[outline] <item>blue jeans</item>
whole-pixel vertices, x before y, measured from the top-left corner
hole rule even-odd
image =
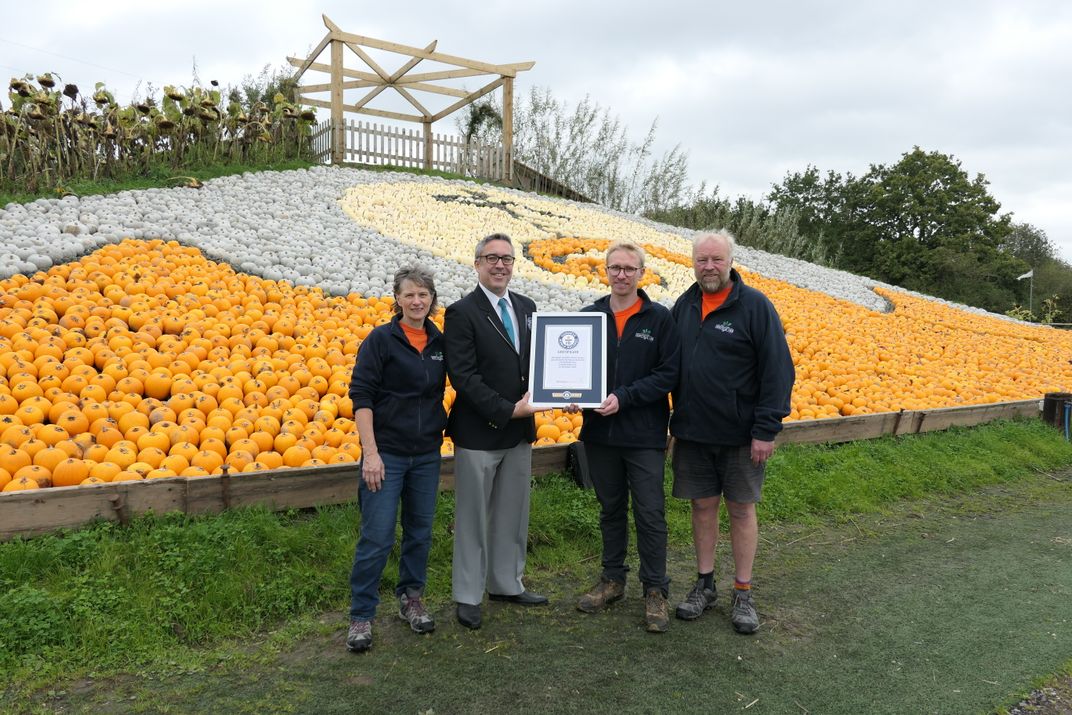
[[[379,453],[385,468],[385,476],[379,491],[371,492],[362,478],[359,489],[359,505],[361,513],[360,536],[357,545],[350,579],[351,593],[350,619],[370,619],[374,617],[379,600],[378,592],[382,575],[395,540],[398,507],[401,502],[401,522],[403,533],[396,595],[411,592],[422,593],[426,582],[428,561],[440,474],[441,457],[439,451],[411,457]]]

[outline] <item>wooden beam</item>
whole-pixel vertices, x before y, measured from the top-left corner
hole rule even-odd
[[[405,84],[405,89],[456,97],[466,97],[471,93],[467,90],[424,83]],[[382,85],[384,83],[370,80],[351,80],[343,83],[343,89],[358,89]],[[298,92],[318,92],[329,91],[331,87],[330,83],[306,85],[297,87]],[[388,85],[399,90],[399,83]],[[348,75],[344,70],[344,76]]]
[[[437,52],[429,52],[419,48],[398,43],[379,40],[346,32],[332,30],[333,38],[358,45],[448,64],[470,69],[481,70],[486,73],[514,77],[519,71],[528,70],[535,62],[510,65],[498,65],[469,59]]]
[[[979,405],[964,407],[943,408],[921,411],[917,426],[917,432],[926,432],[946,429],[953,426],[968,426],[1000,419],[1011,419],[1021,417],[1038,417],[1040,413],[1039,399]]]
[[[451,70],[435,71],[423,73],[416,73],[399,79],[398,84],[407,84],[419,82],[440,80],[447,79],[454,79],[496,74],[478,70],[466,69]]]
[[[502,129],[502,142],[504,153],[503,181],[508,185],[512,185],[513,161],[512,145],[513,141],[513,78],[503,78]]]
[[[382,85],[382,84],[375,87],[369,92],[364,97],[351,107],[358,111],[364,107],[369,102],[387,88],[387,85]]]
[[[402,121],[422,123],[430,118],[423,116],[380,110],[365,108],[361,109],[351,110],[363,114]]]
[[[418,82],[410,81],[410,77],[403,77],[391,85],[404,85],[407,89],[464,98],[470,94],[467,90]],[[356,78],[362,80],[364,84],[350,82],[344,83],[344,88],[361,88],[375,86],[384,83],[377,75],[361,71],[343,68],[343,76]],[[300,87],[301,91],[326,91],[330,88],[330,84],[317,84]],[[315,71],[330,73],[331,69],[329,65],[315,63],[309,67]],[[291,64],[301,63],[301,59],[293,58],[287,58]],[[467,74],[468,76],[488,74],[481,72]]]
[[[391,85],[393,89],[405,99],[425,117],[431,117],[431,112],[425,107],[405,89],[394,85]]]
[[[343,92],[342,86],[343,78],[343,43],[333,40],[331,44],[331,71],[330,80],[332,87],[330,104],[332,128],[332,164],[343,164],[345,151]]]
[[[778,444],[791,443],[833,443],[876,438],[892,434],[897,421],[897,413],[879,413],[831,419],[801,420],[785,423],[776,440]]]
[[[403,121],[422,123],[428,119],[422,116],[364,108],[358,108],[353,105],[343,105],[343,108],[347,111]],[[325,108],[332,108],[331,102],[310,98],[303,98],[303,104],[307,104],[311,106]]]
[[[375,74],[358,70],[350,69],[344,67],[342,76],[366,80],[373,83],[382,83],[382,79]],[[331,70],[331,66],[320,63],[313,63],[309,69],[330,74]],[[293,65],[299,64],[303,61],[299,58],[288,57],[287,62]]]
[[[437,121],[450,114],[462,107],[473,102],[494,90],[503,84],[505,78],[501,77],[478,90],[472,93],[457,102],[442,110],[432,117],[433,122]]]
[[[301,85],[295,88],[299,93],[306,92],[319,92],[330,91],[331,87],[331,83],[321,83],[323,84]],[[355,89],[371,87],[377,84],[366,80],[351,80],[342,82],[343,89]]]
[[[423,141],[424,147],[423,151],[424,155],[423,167],[426,171],[432,169],[432,124],[429,120],[423,123]]]
[[[416,73],[400,79],[398,83],[407,83],[462,78],[492,74],[502,74],[495,72],[490,72],[468,69],[458,69],[454,70],[435,71],[424,73]],[[512,68],[515,72],[529,69],[534,65],[534,61],[525,63],[518,63],[502,66]]]
[[[346,47],[350,49],[355,54],[378,75],[381,80],[385,83],[389,82],[390,75],[381,67],[375,62],[376,61],[358,45],[351,42],[346,42]]]
[[[1038,399],[958,407],[868,414],[839,418],[794,421],[785,423],[777,439],[777,443],[835,443],[888,436],[899,436],[946,429],[952,426],[972,426],[1000,419],[1010,419],[1020,417],[1037,417],[1039,413]]]
[[[392,83],[397,82],[402,76],[406,74],[423,60],[423,58],[413,57],[392,74],[389,80]],[[423,49],[427,52],[434,52],[437,45],[437,40],[434,40]]]
[[[175,512],[191,514],[215,514],[231,508],[262,506],[277,510],[307,508],[351,502],[357,495],[360,472],[353,463],[187,479],[178,477],[71,487],[61,487],[5,494],[0,501],[0,541],[49,533],[62,528],[75,528],[99,519],[124,522],[150,511],[158,515]],[[564,472],[566,464],[566,444],[533,449],[532,476]],[[441,462],[440,491],[454,488],[454,458],[446,455]]]
[[[390,85],[400,92],[404,89],[456,97],[466,97],[469,93],[467,90],[425,83],[411,83],[405,84],[401,82],[397,82]]]
[[[297,72],[293,77],[293,81],[297,82],[308,69],[312,66],[316,59],[325,48],[331,39],[331,33],[329,32],[309,55],[297,65],[299,68]]]

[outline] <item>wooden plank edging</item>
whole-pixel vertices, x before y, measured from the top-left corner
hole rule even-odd
[[[194,478],[175,478],[48,489],[0,494],[0,541],[20,536],[32,536],[84,525],[99,518],[124,523],[136,516],[150,512],[160,514],[177,511],[189,514],[212,514],[243,506],[264,506],[277,510],[347,503],[356,497],[359,475],[355,462],[310,467]],[[999,419],[1039,416],[1042,400],[1030,400],[928,410],[881,413],[833,419],[787,422],[778,438],[778,443],[833,443],[933,431],[956,426],[971,426]],[[566,444],[533,449],[532,468],[534,477],[566,470]],[[443,457],[440,490],[454,489],[454,458]]]
[[[862,439],[871,439],[889,435],[902,435],[941,430],[954,426],[972,426],[1000,419],[1010,419],[1018,417],[1039,417],[1042,399],[1028,400],[923,410],[877,413],[839,418],[803,420],[786,423],[777,439],[777,443],[837,443]]]

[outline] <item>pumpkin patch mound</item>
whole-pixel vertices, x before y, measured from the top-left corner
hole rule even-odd
[[[324,206],[338,232],[318,249],[266,229],[246,233],[239,208],[179,240],[117,238],[98,230],[90,240],[76,224],[62,232],[49,221],[5,235],[13,207],[0,211],[0,249],[11,250],[7,277],[0,280],[0,489],[8,491],[302,467],[357,461],[362,454],[347,390],[355,355],[364,337],[392,316],[389,278],[398,265],[416,260],[435,270],[441,303],[448,303],[475,286],[471,254],[475,236],[496,230],[510,231],[517,244],[516,289],[533,294],[542,309],[576,310],[607,289],[602,257],[611,240],[625,237],[643,245],[648,256],[644,290],[667,305],[693,281],[688,233],[583,204],[442,180],[383,182],[383,175],[339,169],[296,173],[323,180],[335,198]],[[741,247],[737,259],[742,279],[766,293],[779,309],[797,370],[790,421],[1031,399],[1072,385],[1072,333],[1028,325]],[[537,415],[537,447],[577,440],[582,417],[551,411]],[[282,194],[271,212],[277,226],[319,215],[301,208],[301,199]],[[53,257],[34,247],[33,262],[15,260],[20,235],[47,234]],[[348,285],[369,289],[340,291],[342,278],[322,279],[320,265],[334,258],[343,270],[360,267]],[[168,201],[221,201],[220,196],[167,192]],[[246,254],[260,256],[273,239],[276,263],[243,260]],[[44,202],[65,218],[73,202]],[[245,178],[218,182],[223,196]],[[96,207],[117,199],[90,197],[81,201]],[[449,411],[456,395],[448,384],[444,404]],[[124,210],[138,211],[139,201],[121,201]],[[250,182],[292,179],[290,172]],[[92,252],[72,252],[75,237]],[[236,238],[226,247],[228,221]],[[449,438],[441,451],[454,452]]]

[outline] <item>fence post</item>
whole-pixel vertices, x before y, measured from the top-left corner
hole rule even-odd
[[[507,185],[511,185],[512,175],[512,168],[513,116],[513,78],[504,77],[502,86],[503,92],[502,129],[504,158],[502,179]]]
[[[340,164],[344,161],[345,141],[344,129],[342,76],[343,68],[343,43],[334,39],[331,42],[331,112],[332,134],[332,164]]]
[[[433,165],[432,158],[432,124],[429,120],[423,123],[424,139],[424,159],[423,166],[426,171],[430,171]]]

